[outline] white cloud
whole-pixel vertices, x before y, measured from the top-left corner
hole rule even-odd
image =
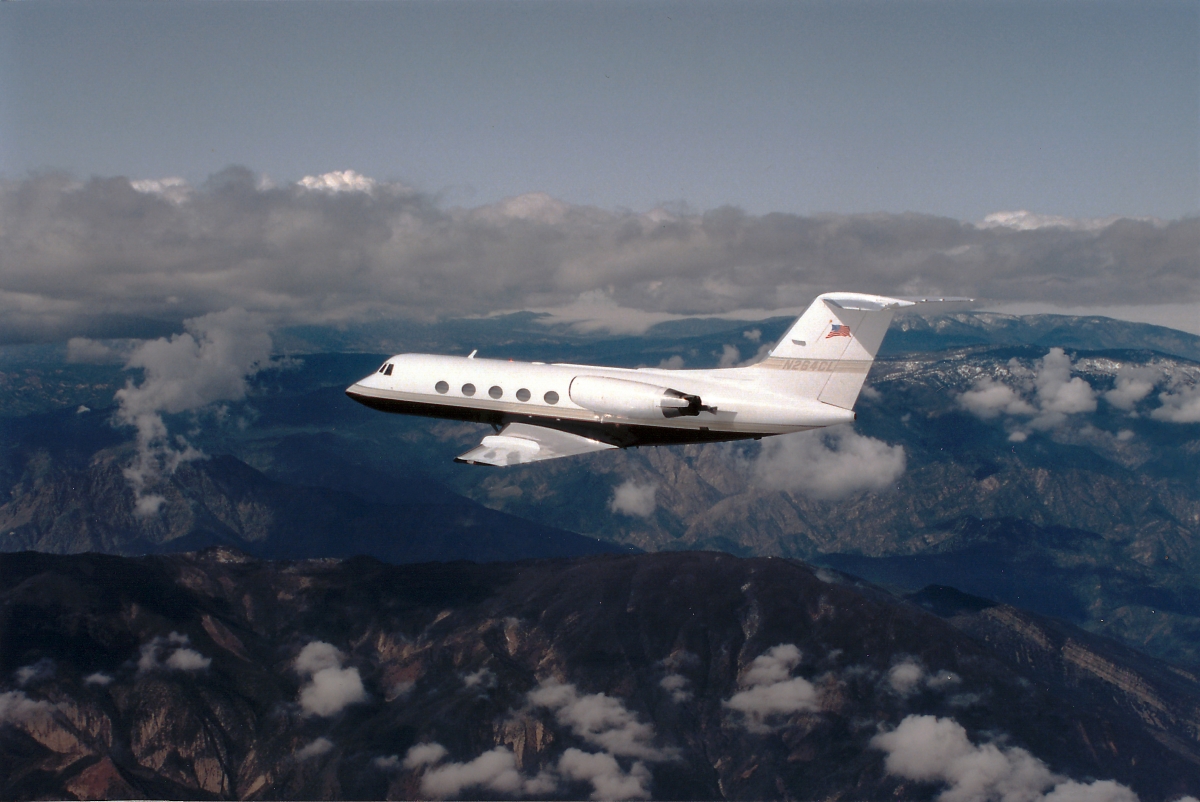
[[[172,631],[167,637],[157,636],[141,646],[137,665],[139,674],[165,669],[189,672],[206,670],[211,665],[211,659],[188,647],[190,642],[188,635]]]
[[[656,510],[656,498],[657,483],[651,483],[641,484],[631,478],[615,488],[608,506],[611,511],[631,516],[647,518]]]
[[[1072,366],[1071,358],[1060,348],[1054,347],[1039,361],[1032,375],[1015,360],[1010,360],[1009,368],[1017,387],[986,377],[978,378],[971,389],[958,397],[958,404],[985,421],[1004,415],[1011,428],[1010,441],[1021,442],[1028,438],[1029,429],[1044,430],[1062,426],[1071,415],[1095,411],[1097,407],[1096,392],[1084,378],[1071,376]],[[1019,416],[1029,418],[1028,423],[1018,423],[1015,419]],[[1117,397],[1119,402],[1128,396],[1121,392]]]
[[[664,359],[660,361],[658,367],[663,369],[676,370],[682,369],[684,366],[684,360],[682,356],[676,354]]]
[[[1104,393],[1104,398],[1110,405],[1126,411],[1132,411],[1140,401],[1146,397],[1154,388],[1162,375],[1159,371],[1149,367],[1123,366],[1117,372],[1114,388]]]
[[[97,685],[102,687],[106,686],[112,682],[114,678],[112,676],[102,672],[95,672],[84,678],[85,685]]]
[[[480,690],[487,690],[495,687],[497,683],[497,679],[494,673],[490,669],[485,666],[474,672],[463,677],[463,682],[466,688],[476,688]]]
[[[722,353],[717,366],[719,368],[725,368],[732,367],[738,364],[742,356],[736,346],[729,344],[724,344]]]
[[[393,754],[385,756],[378,756],[372,759],[372,765],[384,771],[392,771],[401,767],[402,763],[398,755]]]
[[[43,720],[51,715],[54,710],[54,706],[44,700],[31,700],[24,691],[17,690],[0,693],[0,724],[24,724]]]
[[[342,668],[342,653],[330,644],[320,641],[312,641],[303,648],[294,663],[295,671],[309,681],[300,689],[299,703],[305,715],[327,717],[339,713],[349,705],[365,701],[367,697],[358,669],[354,667]]]
[[[792,677],[791,673],[800,664],[801,654],[796,645],[780,644],[755,658],[739,678],[740,690],[722,704],[743,714],[746,728],[754,732],[766,732],[772,729],[768,719],[800,712],[816,712],[819,708],[816,689],[809,681],[801,677]]]
[[[981,377],[975,381],[972,389],[962,394],[958,400],[960,405],[982,419],[992,419],[1002,414],[1009,415],[1031,415],[1036,412],[1035,408],[1010,387],[987,377]]]
[[[322,191],[330,193],[353,192],[360,192],[369,193],[377,186],[375,181],[352,170],[326,172],[317,176],[305,176],[296,183],[307,190]]]
[[[1157,420],[1176,423],[1195,423],[1200,422],[1200,384],[1188,386],[1183,386],[1159,394],[1159,400],[1162,405],[1150,413],[1151,417]]]
[[[872,746],[887,753],[885,767],[888,773],[921,782],[942,782],[948,787],[938,796],[939,802],[1029,802],[1050,800],[1065,802],[1136,802],[1137,798],[1130,789],[1110,781],[1103,781],[1081,784],[1052,773],[1042,762],[1025,750],[1015,747],[1001,748],[993,744],[973,745],[964,728],[953,719],[922,715],[909,715],[894,730],[878,734],[871,741]]]
[[[889,671],[887,677],[890,687],[902,696],[907,696],[917,691],[925,678],[925,672],[922,666],[911,660],[907,660],[892,667]]]
[[[606,753],[588,753],[574,748],[568,748],[558,761],[558,771],[570,780],[590,782],[594,788],[591,798],[597,800],[649,799],[650,795],[648,785],[652,778],[649,769],[640,761],[634,762],[628,772],[623,770],[616,759]]]
[[[905,451],[902,445],[891,446],[879,440],[858,434],[850,427],[834,427],[829,429],[772,437],[763,440],[761,450],[752,465],[755,483],[765,489],[798,492],[815,499],[833,500],[843,498],[858,492],[883,489],[891,485],[903,474],[906,463]]]
[[[1061,348],[1051,348],[1041,362],[1034,380],[1038,404],[1041,414],[1030,424],[1037,428],[1050,428],[1061,424],[1066,415],[1096,411],[1097,405],[1094,389],[1082,377],[1071,377],[1072,361]]]
[[[445,747],[438,743],[424,743],[415,745],[409,749],[403,761],[403,768],[414,769],[424,766],[438,763],[446,757],[448,753]]]
[[[143,515],[156,513],[163,500],[161,495],[151,493],[148,488],[162,476],[171,474],[181,462],[202,457],[200,453],[178,437],[172,447],[162,413],[172,414],[199,409],[219,401],[236,401],[246,397],[246,379],[268,363],[271,350],[271,339],[262,320],[239,308],[232,308],[224,311],[186,320],[186,332],[172,337],[143,342],[134,349],[126,361],[126,369],[143,369],[143,381],[136,386],[131,380],[115,394],[120,406],[116,418],[123,424],[137,427],[138,455],[124,473],[134,490],[138,511]]]
[[[1056,215],[1037,214],[1026,210],[996,212],[986,215],[982,222],[976,224],[980,228],[1006,228],[1018,231],[1033,231],[1045,228],[1058,228],[1074,231],[1096,232],[1103,229],[1124,218],[1115,215],[1102,218],[1072,218]],[[1136,219],[1161,227],[1163,222],[1152,218],[1141,217]]]
[[[757,343],[761,340],[762,333],[760,329],[751,329],[743,332],[743,337],[752,342]]]
[[[326,753],[332,750],[334,746],[333,742],[327,738],[323,737],[318,737],[295,753],[294,757],[298,760],[306,760]]]
[[[451,763],[441,764],[426,771],[421,780],[421,792],[436,798],[451,798],[459,795],[468,788],[479,788],[503,794],[514,794],[522,790],[526,781],[517,768],[515,754],[505,746],[498,746],[466,763]]]
[[[614,755],[656,760],[670,759],[676,754],[673,750],[658,748],[653,745],[655,734],[653,726],[643,722],[618,699],[602,693],[580,694],[575,685],[548,679],[528,694],[527,699],[534,707],[544,707],[553,711],[559,723],[570,728],[573,733],[585,741]]]
[[[693,695],[691,691],[687,689],[689,681],[685,676],[673,673],[665,676],[661,679],[659,685],[670,694],[673,701],[677,703],[685,702],[691,699]]]

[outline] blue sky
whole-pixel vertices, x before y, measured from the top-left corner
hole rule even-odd
[[[699,211],[733,204],[751,212],[921,212],[977,221],[990,212],[1017,209],[1074,217],[1121,215],[1174,219],[1200,212],[1200,4],[1195,2],[601,3],[324,3],[97,3],[11,2],[0,8],[0,175],[18,179],[40,169],[141,178],[181,176],[196,184],[229,164],[242,164],[279,182],[350,168],[379,179],[398,179],[453,205],[476,206],[526,192],[545,192],[570,203],[643,211],[663,203]]]

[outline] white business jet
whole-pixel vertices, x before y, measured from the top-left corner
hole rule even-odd
[[[617,448],[739,440],[801,431],[854,421],[853,407],[896,308],[914,305],[912,301],[863,294],[834,292],[819,296],[762,361],[746,367],[701,370],[631,369],[568,364],[527,363],[460,356],[403,354],[389,358],[378,370],[345,390],[350,398],[372,408],[388,412],[491,424],[497,433],[483,438],[481,444],[456,458],[459,463],[508,466]]]

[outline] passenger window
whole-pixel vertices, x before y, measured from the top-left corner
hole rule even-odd
[[[504,391],[498,386],[492,386],[489,390],[489,396],[494,399],[498,399],[502,397]]]
[[[468,383],[463,385],[461,390],[463,395],[468,396],[473,396],[476,391],[475,385]]]
[[[448,392],[449,386],[446,381],[438,381],[435,386],[435,390],[440,394],[444,394]]]
[[[529,390],[524,388],[520,388],[516,393],[516,398],[522,402],[526,402],[530,400],[531,394]]]
[[[389,363],[384,370],[384,375],[391,376],[393,371],[393,364]]]
[[[544,400],[549,404],[557,404],[559,400],[559,395],[554,391],[548,391],[544,396]]]

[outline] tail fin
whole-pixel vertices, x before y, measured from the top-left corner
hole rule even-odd
[[[761,379],[776,391],[811,398],[845,409],[852,409],[872,363],[887,331],[896,307],[913,306],[913,302],[880,296],[851,293],[827,293],[818,297],[763,360],[747,369],[763,372]]]

